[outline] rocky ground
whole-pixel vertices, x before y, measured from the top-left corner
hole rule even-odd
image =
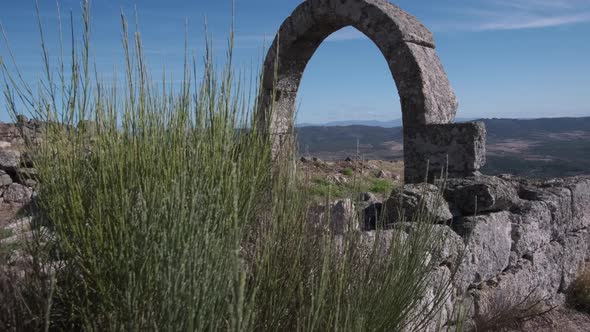
[[[369,192],[381,199],[386,199],[392,189],[403,185],[403,162],[397,161],[369,160],[365,160],[349,157],[344,160],[334,161],[324,161],[320,159],[311,157],[302,157],[299,162],[300,170],[304,177],[304,181],[314,198],[323,203],[328,196],[332,199],[355,198],[361,193]]]
[[[585,332],[590,331],[590,315],[585,314],[568,308],[559,308],[539,317],[535,317],[529,321],[525,322],[521,328],[517,330],[513,330],[511,331],[534,332],[552,332],[556,331],[561,332]]]

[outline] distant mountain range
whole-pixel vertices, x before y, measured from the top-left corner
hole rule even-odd
[[[487,151],[488,163],[483,171],[488,174],[507,173],[540,177],[564,176],[582,174],[590,174],[590,117],[573,118],[513,119],[481,119],[486,125],[488,134]],[[297,129],[300,152],[326,159],[343,159],[358,153],[369,159],[381,159],[388,160],[403,159],[403,135],[400,127],[401,119],[391,121],[343,121],[311,126],[301,126]],[[460,119],[457,121],[469,121],[469,119]]]
[[[395,119],[387,121],[371,120],[353,120],[335,121],[324,123],[319,124],[305,123],[300,123],[295,126],[299,127],[309,127],[326,126],[330,127],[337,126],[367,126],[389,128],[402,127],[402,119]],[[457,118],[456,122],[472,121],[475,118]]]

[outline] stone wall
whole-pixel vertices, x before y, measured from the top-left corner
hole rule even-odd
[[[449,275],[456,269],[453,294],[442,313],[448,316],[459,298],[470,308],[470,316],[485,316],[500,301],[538,301],[547,307],[564,305],[568,289],[590,256],[590,177],[577,177],[539,181],[508,176],[495,177],[487,176],[476,176],[462,179],[450,179],[444,186],[444,190],[433,190],[433,184],[407,185],[402,189],[397,190],[385,204],[389,210],[401,209],[411,219],[420,201],[438,201],[437,206],[427,204],[429,213],[436,221],[445,223],[437,227],[446,234],[445,245],[437,256],[440,260],[437,274]],[[398,222],[390,218],[389,222]]]
[[[452,294],[441,313],[443,320],[450,318],[460,302],[467,308],[469,318],[491,316],[503,306],[502,310],[520,308],[535,302],[544,309],[561,306],[565,303],[568,289],[590,257],[590,177],[575,177],[542,181],[504,176],[496,177],[480,175],[464,178],[447,180],[444,184],[410,184],[394,191],[388,200],[381,202],[369,194],[363,195],[360,203],[365,218],[358,218],[352,200],[337,201],[330,206],[331,213],[328,225],[337,235],[347,230],[361,231],[364,238],[371,242],[375,237],[376,215],[383,213],[382,220],[386,223],[381,238],[391,239],[394,232],[407,231],[418,218],[427,218],[436,223],[435,232],[441,232],[444,239],[440,252],[433,253],[435,288],[440,278],[450,278],[454,271]],[[310,222],[318,224],[327,209],[320,208],[310,211]],[[419,212],[421,206],[426,207]]]
[[[37,173],[33,166],[30,154],[25,148],[28,144],[34,144],[40,141],[41,137],[42,123],[32,120],[30,121],[23,116],[19,116],[16,123],[0,123],[0,204],[23,205],[29,202],[35,188]]]

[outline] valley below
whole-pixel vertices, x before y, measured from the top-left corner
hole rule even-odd
[[[590,116],[580,118],[553,118],[522,120],[518,119],[483,119],[487,130],[487,163],[481,172],[491,175],[505,174],[541,178],[590,174]],[[312,156],[327,160],[343,160],[349,157],[354,157],[371,160],[403,161],[403,131],[401,127],[389,128],[376,126],[352,125],[345,126],[308,126],[297,128],[300,155],[307,157]]]

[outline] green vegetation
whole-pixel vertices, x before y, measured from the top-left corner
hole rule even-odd
[[[375,193],[387,194],[390,193],[393,188],[393,186],[392,182],[387,180],[381,179],[373,179],[370,187],[368,191]]]
[[[346,169],[342,170],[342,174],[346,176],[352,176],[354,173],[352,169],[350,168],[344,168]]]
[[[30,244],[34,260],[22,282],[11,282],[15,277],[0,276],[3,302],[0,306],[0,331],[51,330],[118,331],[168,330],[173,331],[221,330],[226,331],[343,331],[420,330],[433,319],[448,295],[450,281],[437,283],[429,301],[424,300],[435,263],[429,253],[438,251],[443,241],[441,233],[433,232],[433,221],[425,219],[413,225],[411,237],[401,230],[390,233],[390,241],[380,241],[381,231],[369,239],[352,230],[339,237],[307,223],[306,215],[310,201],[293,166],[294,151],[287,149],[285,158],[271,163],[271,142],[252,111],[256,109],[257,82],[249,88],[232,67],[232,39],[224,66],[216,68],[209,43],[202,75],[186,58],[184,81],[178,91],[170,90],[166,82],[159,86],[152,81],[138,32],[132,41],[124,39],[126,70],[124,86],[102,82],[92,73],[89,10],[87,1],[84,7],[82,46],[72,50],[71,65],[58,64],[57,76],[42,43],[45,72],[42,85],[45,89],[32,89],[1,61],[9,104],[16,114],[16,98],[26,101],[34,116],[48,122],[44,141],[35,149],[40,188],[36,203],[35,222],[52,230],[52,236],[37,234]],[[370,184],[380,191],[387,187],[381,181]],[[328,184],[318,182],[321,196]],[[130,36],[123,17],[123,36]],[[95,125],[75,126],[90,119]]]
[[[348,179],[346,182],[340,183],[335,183],[328,181],[324,175],[319,177],[314,177],[308,186],[308,190],[312,198],[316,201],[323,202],[327,196],[331,199],[341,199],[349,197],[356,197],[356,194],[363,192],[371,192],[383,197],[384,199],[396,185],[393,181],[384,179],[376,179],[371,176],[360,176]]]
[[[8,229],[0,229],[0,240],[2,240],[11,237],[13,234],[12,230]]]
[[[309,191],[312,196],[316,197],[319,201],[323,201],[326,197],[337,198],[342,198],[347,196],[354,191],[354,188],[349,185],[339,185],[333,184],[324,178],[314,178],[309,187]]]

